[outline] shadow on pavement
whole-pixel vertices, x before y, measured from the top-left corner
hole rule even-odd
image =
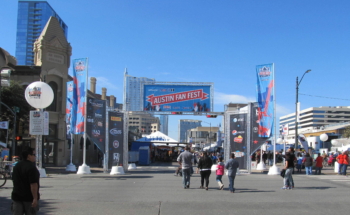
[[[57,211],[57,208],[51,206],[55,205],[55,202],[51,200],[51,203],[50,200],[39,200],[39,210],[38,214],[48,214],[54,211]],[[12,214],[11,209],[11,204],[12,202],[11,197],[6,198],[2,197],[0,197],[0,214],[4,215],[11,214]]]
[[[334,189],[337,187],[298,187],[295,189],[303,189],[318,190],[323,190],[330,189]]]
[[[153,178],[153,176],[140,176],[124,175],[120,175],[116,176],[115,175],[111,176],[84,176],[80,178],[95,178],[104,179],[108,179],[110,180],[114,178],[115,179],[119,179],[134,178]]]

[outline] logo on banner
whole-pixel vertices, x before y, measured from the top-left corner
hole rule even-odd
[[[269,67],[263,66],[265,67],[260,68],[259,72],[259,76],[262,77],[266,77],[271,75],[271,72]]]
[[[254,144],[258,144],[258,141],[256,140],[253,141]]]
[[[96,137],[100,136],[100,130],[92,130],[92,134],[95,138]]]
[[[258,127],[254,127],[253,130],[254,133],[257,133],[258,131]]]
[[[116,136],[122,134],[122,130],[118,130],[115,128],[114,128],[110,130],[110,134],[114,136]]]
[[[73,90],[73,85],[74,84],[70,83],[69,82],[67,90],[70,92],[74,91]]]
[[[98,123],[97,121],[97,125],[100,127],[103,127],[103,123],[100,121]]]
[[[83,61],[76,61],[75,64],[75,69],[77,72],[82,71],[86,70],[85,69],[85,66]]]
[[[119,162],[119,153],[113,153],[113,160],[114,160]]]
[[[35,99],[40,99],[41,93],[42,95],[41,88],[41,87],[34,86],[34,87],[29,89],[28,93],[30,98]]]
[[[232,133],[234,135],[240,134],[244,134],[245,132],[246,131],[241,131],[233,130]]]
[[[111,121],[122,121],[122,118],[120,117],[111,116]]]
[[[233,121],[234,123],[239,122],[243,122],[245,120],[242,118],[233,118]]]
[[[40,112],[33,112],[33,117],[40,117],[41,116]]]
[[[240,134],[239,136],[234,138],[234,142],[238,143],[242,143],[243,142],[243,138]]]
[[[103,107],[103,103],[92,102],[94,101],[91,99],[89,99],[89,102],[92,106],[97,107]]]
[[[194,90],[177,93],[164,95],[156,96],[154,96],[154,94],[147,96],[147,101],[151,103],[152,106],[180,102],[194,100],[199,99],[203,100],[208,99],[208,94],[204,92],[203,93],[203,89],[197,89],[199,90]]]
[[[119,146],[119,141],[115,140],[114,142],[113,140],[113,146],[114,148],[118,148]]]

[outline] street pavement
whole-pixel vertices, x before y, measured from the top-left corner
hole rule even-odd
[[[101,168],[92,168],[92,174],[80,175],[65,172],[63,168],[46,168],[48,177],[40,179],[41,207],[39,214],[60,214],[65,215],[80,214],[153,215],[205,214],[225,215],[230,214],[267,214],[271,215],[278,214],[306,214],[310,215],[331,214],[348,214],[350,183],[350,177],[336,175],[330,167],[324,168],[323,175],[316,175],[294,174],[295,190],[281,190],[283,179],[279,176],[272,176],[265,174],[268,172],[255,171],[251,174],[243,174],[237,175],[235,182],[236,193],[231,193],[227,190],[228,184],[227,176],[223,176],[224,190],[218,190],[218,186],[215,180],[215,171],[210,178],[209,190],[199,189],[200,183],[200,175],[195,173],[191,179],[190,189],[183,189],[181,178],[173,175],[177,164],[157,164],[150,166],[145,166],[129,171],[124,175],[110,175],[102,172]],[[11,201],[12,182],[8,181],[4,187],[0,188],[0,215],[11,214],[9,209]]]

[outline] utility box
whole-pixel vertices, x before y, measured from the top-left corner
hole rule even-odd
[[[138,165],[149,165],[150,163],[150,148],[147,146],[143,146],[139,148],[139,160]]]

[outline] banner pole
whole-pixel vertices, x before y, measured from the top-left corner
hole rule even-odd
[[[86,131],[86,125],[87,115],[86,117],[87,109],[87,95],[88,75],[88,58],[86,58],[86,73],[85,82],[86,82],[84,87],[85,95],[85,104],[83,108],[84,108],[84,132],[83,136],[84,140],[83,149],[83,162],[82,166],[79,167],[77,174],[91,174],[90,167],[86,165],[86,136],[87,138]]]

